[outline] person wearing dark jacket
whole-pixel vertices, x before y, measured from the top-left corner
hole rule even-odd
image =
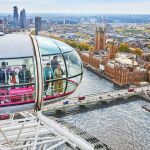
[[[25,63],[24,65],[23,63],[22,68],[19,72],[18,75],[19,79],[19,83],[30,83],[31,81],[31,75],[30,70],[27,69]]]
[[[59,63],[57,59],[58,56],[54,56],[52,60],[51,61],[51,65],[53,72],[54,72],[57,67]]]
[[[6,63],[4,62],[1,63],[0,74],[0,84],[8,84],[9,76],[9,72],[6,67]]]

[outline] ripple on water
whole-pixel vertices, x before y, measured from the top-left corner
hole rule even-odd
[[[140,99],[135,100],[137,101],[131,101],[127,103],[122,104],[113,106],[108,108],[98,109],[91,111],[87,112],[64,117],[62,119],[75,125],[97,137],[102,141],[107,144],[111,147],[116,150],[150,150],[150,113],[142,108],[141,106],[148,103]],[[85,71],[83,79],[81,84],[77,90],[71,97],[80,95],[84,95],[108,91],[112,91],[117,89],[112,83],[104,79],[102,79],[91,72],[85,69]]]
[[[62,119],[66,121],[72,123],[77,126],[86,131],[97,137],[102,141],[107,144],[111,147],[117,150],[141,150],[141,149],[145,150],[149,150],[150,148],[150,113],[141,108],[142,105],[147,103],[141,100],[136,100],[138,101],[134,101],[124,104],[116,105],[108,108],[100,109],[80,114],[76,114],[71,116],[67,116]]]
[[[113,83],[102,78],[101,78],[93,73],[94,72],[91,72],[86,69],[85,68],[83,78],[81,83],[77,89],[76,92],[71,95],[71,97],[82,95],[84,95],[96,93],[100,93],[109,91],[113,91],[117,89],[118,89]]]

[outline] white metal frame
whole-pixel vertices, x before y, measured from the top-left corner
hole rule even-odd
[[[0,122],[0,150],[53,150],[55,149],[60,150],[58,149],[65,150],[69,150],[78,148],[84,150],[94,150],[94,148],[85,141],[78,136],[73,133],[71,133],[68,129],[63,126],[58,124],[58,123],[53,120],[46,117],[40,112],[37,112],[37,116],[32,115],[34,114],[29,113],[25,113],[25,116],[22,112],[22,114],[26,117],[22,119],[18,119],[14,120],[12,119],[1,121]],[[66,144],[67,142],[69,146],[70,144],[69,148]]]
[[[43,81],[43,77],[42,79],[43,74],[41,62],[41,56],[38,44],[35,37],[36,36],[30,35],[31,41],[32,39],[34,54],[35,70],[36,82],[35,80],[36,86],[36,98],[35,102],[36,102],[35,108],[36,110],[40,110],[41,108],[41,106],[43,102],[43,94],[42,96],[43,90],[43,86],[44,88],[43,83],[44,85]]]

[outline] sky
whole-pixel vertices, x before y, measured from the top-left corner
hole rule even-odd
[[[0,0],[0,13],[12,13],[13,9],[13,5],[18,6],[19,10],[19,11],[24,8],[25,8],[26,12],[29,13],[72,13],[87,14],[85,13],[92,14],[150,14],[150,0]]]

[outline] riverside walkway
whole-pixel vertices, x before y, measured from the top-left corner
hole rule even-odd
[[[58,102],[57,102],[50,104],[50,107],[45,107],[45,110],[47,110],[51,112],[61,111],[63,112],[67,111],[67,109],[73,108],[77,107],[88,106],[100,103],[108,103],[119,100],[127,99],[132,96],[140,96],[144,98],[145,98],[150,101],[149,95],[147,93],[150,89],[149,85],[144,87],[136,88],[135,87],[133,91],[129,91],[129,89],[126,89],[114,91],[109,92],[99,93],[91,95],[87,95],[82,97],[68,98],[65,100]]]

